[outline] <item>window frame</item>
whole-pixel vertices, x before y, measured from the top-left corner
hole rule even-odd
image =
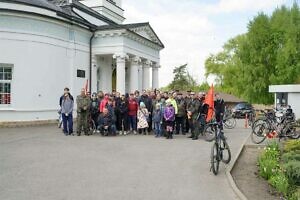
[[[0,108],[4,108],[11,107],[12,105],[12,88],[14,76],[14,64],[10,63],[0,63],[0,67],[6,68],[10,68],[11,70],[11,78],[10,80],[6,80],[4,79],[5,75],[3,75],[3,79],[0,79],[0,83],[5,83],[3,84],[7,83],[10,84],[10,93],[4,93],[4,92],[0,94],[10,94],[10,99],[9,104],[4,104],[0,103]]]

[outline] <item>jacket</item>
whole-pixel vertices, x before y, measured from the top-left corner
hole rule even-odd
[[[161,108],[159,109],[157,109],[153,111],[152,121],[155,123],[159,123],[162,122],[163,118],[163,114]]]
[[[164,119],[167,121],[174,121],[175,119],[175,110],[173,106],[167,106],[166,108],[165,106],[164,113]]]
[[[136,116],[137,114],[138,108],[138,104],[136,100],[134,99],[129,99],[128,104],[128,115],[131,116]]]
[[[104,96],[106,97],[100,102],[99,111],[102,112],[103,112],[103,110],[106,106],[108,102],[109,97],[108,96]]]

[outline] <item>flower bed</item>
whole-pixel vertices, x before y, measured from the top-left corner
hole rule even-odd
[[[271,186],[285,199],[292,200],[296,200],[300,199],[300,140],[289,140],[284,143],[282,148],[279,147],[279,143],[273,141],[267,145],[264,150],[261,154],[258,159],[259,175],[268,181]]]

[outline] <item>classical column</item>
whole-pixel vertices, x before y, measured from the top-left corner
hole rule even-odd
[[[92,80],[91,87],[91,92],[98,92],[97,89],[97,68],[98,70],[97,56],[93,54],[92,57],[92,73],[91,82]]]
[[[148,60],[144,63],[143,68],[143,89],[150,89],[150,67],[152,66],[152,62]]]
[[[130,92],[132,92],[139,89],[139,69],[138,69],[141,62],[141,58],[136,56],[131,59],[130,74],[130,84],[129,89],[130,87]]]
[[[128,57],[128,55],[124,53],[119,53],[121,54],[116,54],[112,57],[115,59],[116,59],[116,71],[117,75],[116,86],[116,90],[122,94],[125,94],[125,68],[126,60]]]
[[[160,66],[157,64],[155,65],[153,65],[152,68],[152,89],[158,89],[159,87],[159,70]]]
[[[143,87],[143,67],[141,63],[138,67],[138,90],[141,91],[142,91]]]

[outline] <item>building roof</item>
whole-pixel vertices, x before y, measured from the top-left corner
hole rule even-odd
[[[56,12],[57,16],[59,16],[78,23],[85,26],[89,28],[92,28],[96,26],[92,24],[82,18],[72,11],[72,9],[67,5],[63,6],[59,6],[47,0],[0,0],[1,3],[1,1],[4,2],[13,3],[26,5],[35,7],[42,8]],[[25,12],[27,11],[22,11]]]
[[[236,103],[245,102],[245,101],[233,95],[225,93],[218,92],[221,98],[224,99],[225,102],[234,103]]]
[[[142,23],[121,24],[105,25],[97,27],[97,30],[112,30],[125,29],[131,32],[136,33],[131,29],[142,27],[148,26],[153,34],[154,34],[158,42],[153,42],[163,48],[164,48],[164,46],[163,44],[149,23],[150,22],[144,22]],[[152,43],[153,41],[150,40]],[[148,40],[149,39],[145,38],[146,39]]]
[[[0,1],[5,2],[22,4],[42,8],[47,9],[56,12],[58,16],[65,18],[72,21],[76,22],[89,28],[93,30],[108,30],[125,29],[128,31],[138,35],[144,39],[149,41],[164,48],[164,46],[148,22],[143,23],[123,24],[118,24],[96,11],[89,7],[81,3],[76,0],[72,0],[69,4],[69,0],[0,0]],[[104,25],[98,27],[85,19],[74,11],[73,8],[78,9],[90,15],[107,23],[109,25]],[[145,26],[149,27],[152,35],[155,40],[153,41],[148,39],[143,36],[136,33],[133,29],[141,27],[145,27]]]
[[[32,6],[36,7],[45,8],[50,10],[63,12],[63,9],[60,7],[46,0],[0,0],[2,1],[6,1],[12,3],[18,3]]]
[[[293,93],[297,92],[295,93],[300,93],[300,84],[291,84],[289,85],[270,85],[269,87],[269,91],[270,93],[283,92],[283,93],[288,92]]]

